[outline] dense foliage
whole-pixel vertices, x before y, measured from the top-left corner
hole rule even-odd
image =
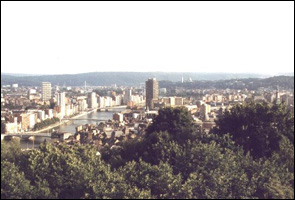
[[[38,123],[37,122],[34,126],[34,130],[39,130],[43,128],[47,127],[60,121],[60,119],[55,117],[54,117],[50,119],[47,119]]]
[[[159,199],[194,198],[198,199],[215,198],[272,198],[287,199],[294,198],[294,146],[284,128],[280,134],[281,138],[278,142],[278,148],[267,148],[268,155],[252,156],[252,151],[245,150],[246,146],[236,141],[234,134],[201,134],[195,131],[192,118],[187,110],[183,108],[168,108],[160,111],[158,116],[154,119],[153,124],[149,127],[145,136],[137,140],[125,142],[122,148],[105,147],[98,153],[94,146],[82,145],[67,146],[63,145],[54,146],[50,144],[41,145],[39,149],[22,152],[16,144],[9,145],[1,143],[1,198],[118,198]],[[219,123],[219,131],[224,129],[222,121],[227,119],[226,113]],[[263,122],[266,133],[274,124]],[[242,106],[240,112],[247,108],[252,109],[263,105]],[[259,111],[259,116],[265,117],[261,112],[267,112],[267,108]],[[260,141],[265,147],[269,141],[265,139]],[[294,136],[294,125],[287,124],[289,129],[293,130]],[[253,121],[247,121],[247,126],[252,126]],[[256,111],[252,111],[253,115],[258,115]],[[278,114],[285,111],[278,109]],[[295,115],[289,115],[291,120]],[[273,107],[269,112],[273,112]]]
[[[265,157],[269,157],[273,154],[271,153],[280,151],[279,144],[283,137],[287,137],[290,142],[294,144],[294,113],[292,110],[288,110],[284,104],[271,106],[266,103],[249,103],[251,104],[239,105],[234,106],[230,111],[226,111],[223,116],[221,116],[217,122],[217,128],[213,132],[217,134],[226,134],[228,133],[233,136],[233,140],[238,144],[242,146],[246,152],[250,152],[255,158]]]

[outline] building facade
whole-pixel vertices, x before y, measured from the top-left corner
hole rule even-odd
[[[151,79],[148,79],[148,81],[146,81],[146,105],[147,109],[154,109],[154,102],[158,100],[159,96],[159,85],[158,80],[157,82],[155,78]]]
[[[96,94],[95,92],[92,92],[88,94],[88,100],[89,104],[88,102],[89,108],[94,109],[98,107],[98,105],[97,101],[98,103],[97,99]]]
[[[47,82],[42,82],[42,101],[49,101],[51,98],[51,83]]]
[[[62,93],[58,93],[57,98],[57,105],[60,109],[61,117],[62,119],[66,114],[66,106],[65,99],[66,97],[65,92],[60,92]]]

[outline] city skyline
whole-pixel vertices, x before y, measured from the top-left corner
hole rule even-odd
[[[15,72],[29,74],[71,74],[106,71],[126,71],[149,72],[153,71],[174,72],[207,72],[262,73],[266,72],[272,74],[294,72],[294,2],[172,2],[168,4],[163,2],[37,2],[1,2],[1,71],[8,73]]]

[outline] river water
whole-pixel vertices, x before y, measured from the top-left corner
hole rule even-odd
[[[114,108],[110,111],[104,112],[93,112],[78,118],[76,118],[80,120],[71,120],[68,122],[52,129],[42,132],[43,133],[47,133],[48,135],[49,136],[40,137],[41,136],[35,137],[35,141],[26,140],[22,140],[20,141],[22,148],[35,148],[39,146],[45,139],[47,142],[51,142],[53,140],[49,137],[51,132],[53,131],[64,132],[69,132],[73,134],[75,133],[75,128],[80,125],[91,124],[95,124],[112,119],[114,113],[119,112],[126,110],[126,108]],[[95,119],[100,121],[88,120],[91,119]]]
[[[124,108],[114,108],[116,109],[112,109],[112,111],[104,112],[93,112],[83,116],[79,117],[78,120],[71,120],[68,122],[52,129],[50,130],[44,131],[44,133],[52,132],[53,130],[53,129],[59,132],[69,132],[74,134],[75,132],[75,128],[80,125],[91,124],[95,124],[99,123],[103,121],[108,121],[106,120],[112,119],[114,113],[124,111],[122,110],[127,110]],[[91,120],[91,119],[95,119],[96,120]],[[96,121],[99,120],[101,121]],[[84,119],[86,120],[83,120]]]

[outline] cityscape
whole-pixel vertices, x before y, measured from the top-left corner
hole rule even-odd
[[[294,199],[294,2],[94,2],[14,2],[2,1],[1,6],[1,53],[1,90],[1,199],[254,199]]]
[[[107,135],[110,140],[111,133],[115,133],[111,141],[116,141],[128,132],[133,138],[137,135],[145,134],[145,129],[141,127],[148,127],[152,120],[158,113],[159,109],[167,107],[186,107],[191,114],[198,129],[208,133],[215,125],[215,120],[224,112],[237,104],[242,104],[246,102],[265,102],[279,104],[283,102],[291,109],[294,107],[294,85],[280,89],[279,86],[261,87],[256,90],[240,89],[223,89],[219,90],[214,88],[210,89],[195,88],[193,94],[189,95],[192,90],[180,85],[193,82],[189,77],[185,82],[183,77],[180,77],[179,86],[165,88],[159,88],[159,82],[154,78],[148,79],[145,83],[132,87],[121,86],[119,87],[114,84],[110,86],[100,86],[96,87],[88,86],[86,81],[84,87],[58,86],[52,86],[50,82],[42,82],[39,87],[21,87],[17,83],[10,85],[3,85],[1,92],[1,127],[2,139],[27,135],[26,139],[31,140],[35,137],[41,136],[45,133],[67,135],[68,138],[61,137],[62,141],[69,143],[79,142],[96,143],[95,139],[80,141],[81,134],[92,135],[88,138],[94,138],[93,136],[98,135],[97,140],[102,135]],[[99,126],[88,128],[88,124],[84,124],[71,132],[65,132],[55,133],[54,128],[71,122],[93,112],[110,112],[118,109],[123,111],[114,112],[105,125],[102,119]],[[289,78],[292,83],[293,77],[279,77],[280,79]],[[93,128],[98,129],[93,132]],[[176,96],[169,95],[174,93]],[[105,141],[104,145],[109,143]],[[104,131],[106,127],[108,131]],[[98,144],[102,144],[100,140]]]

